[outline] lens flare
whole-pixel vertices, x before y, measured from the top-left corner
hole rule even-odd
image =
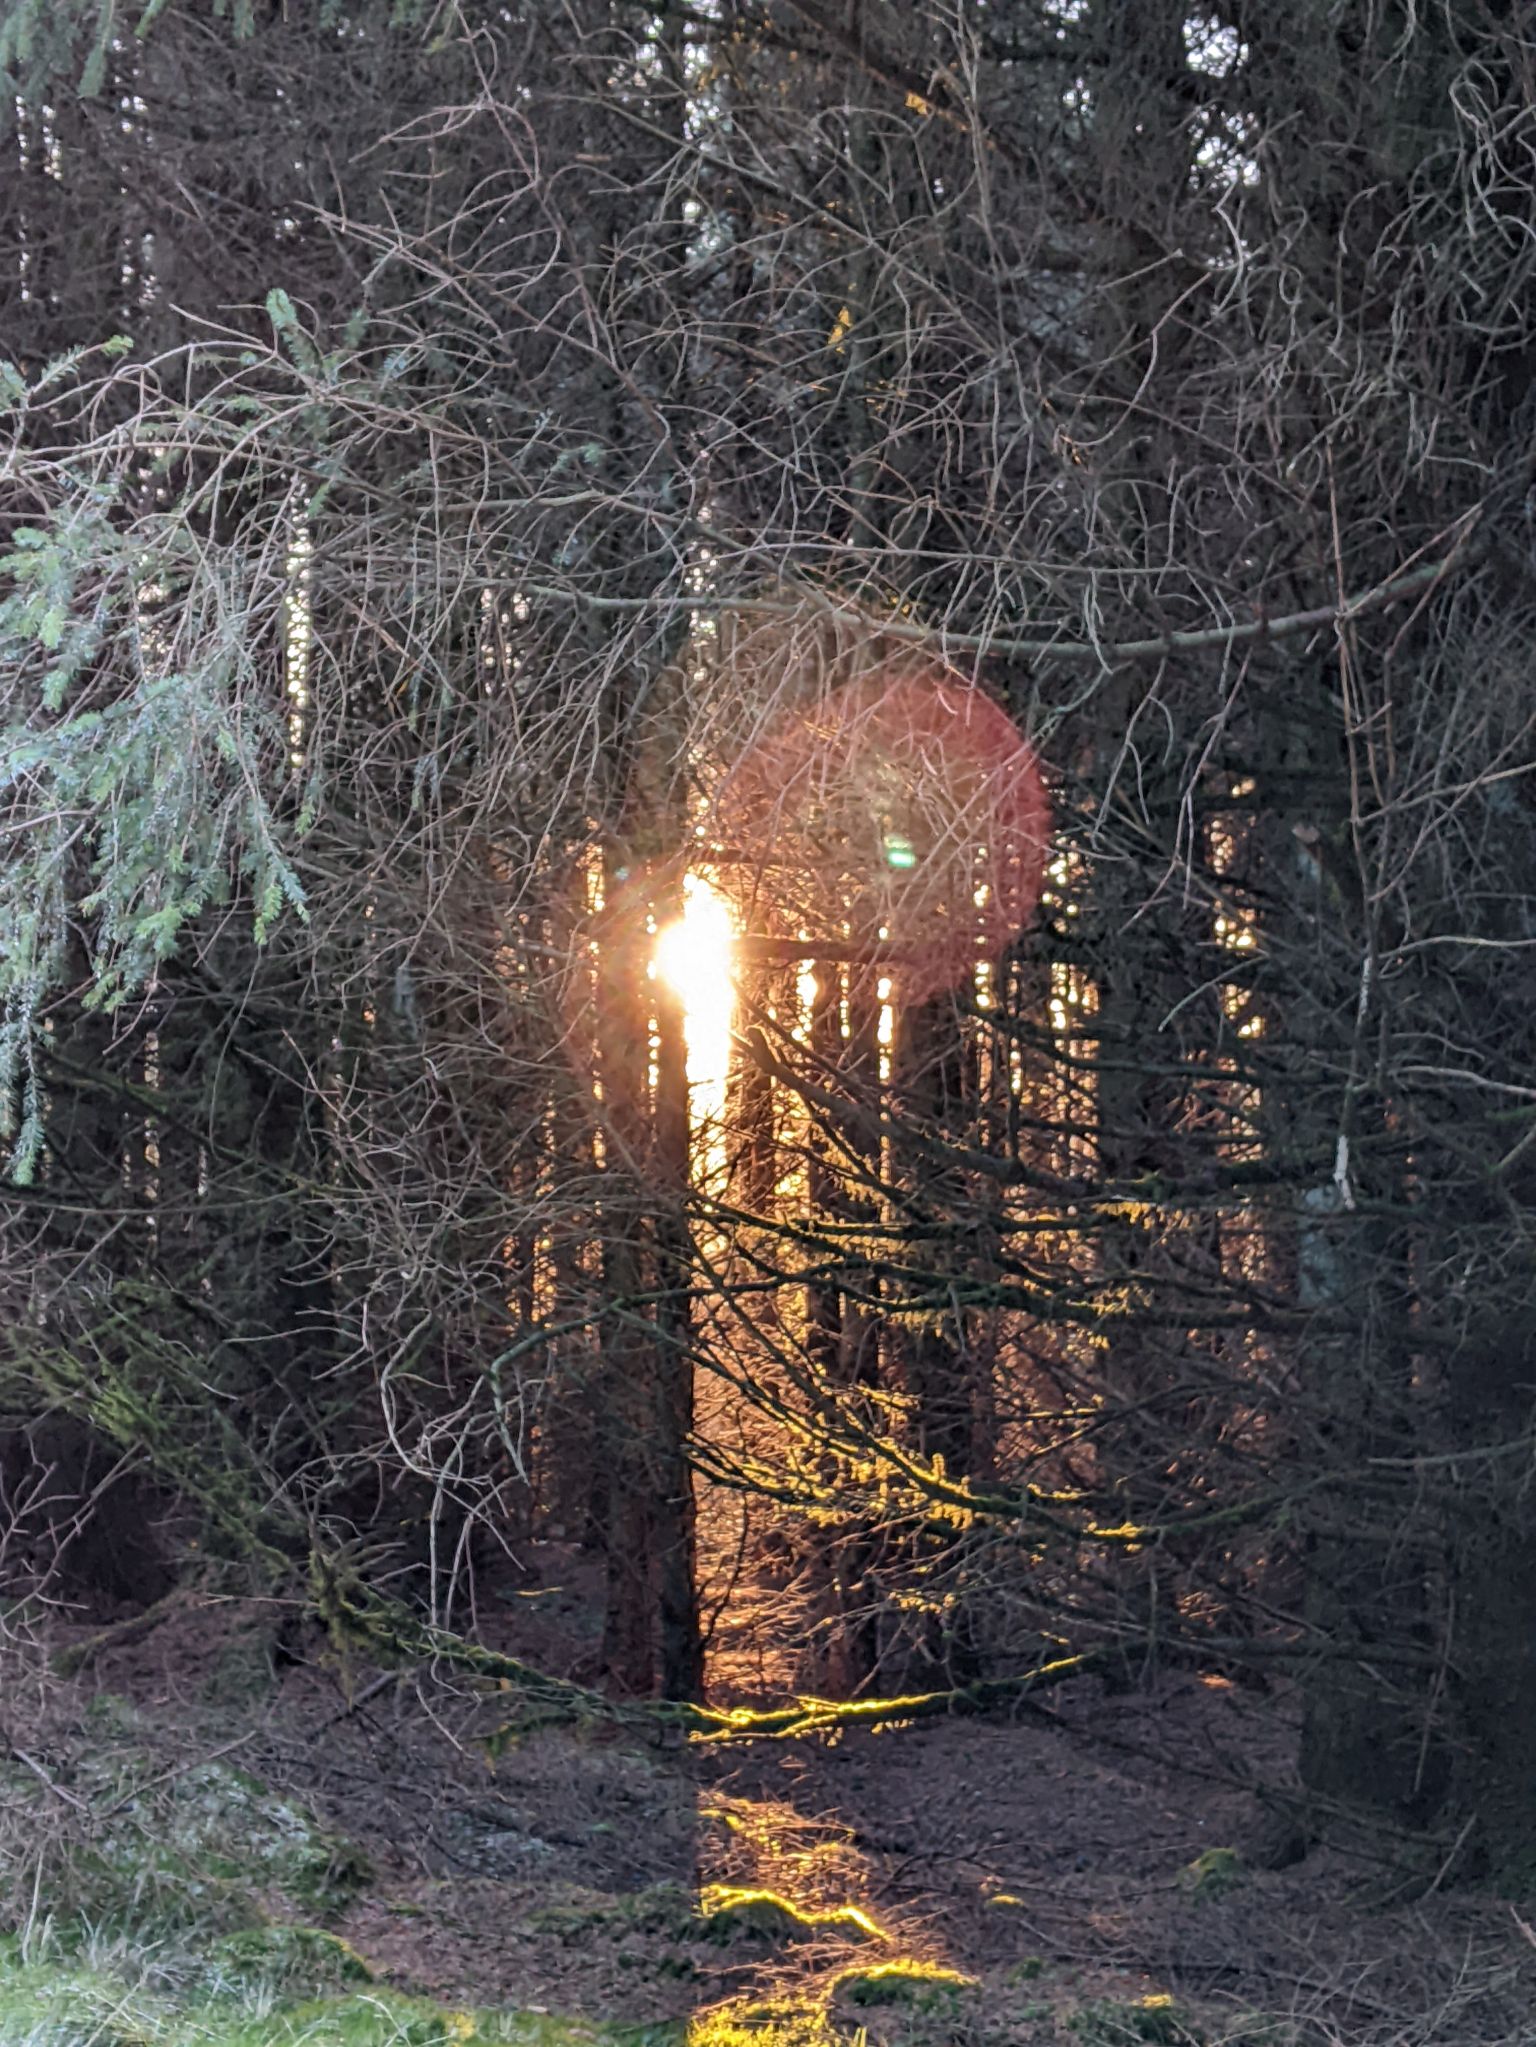
[[[1028,926],[1038,900],[1050,835],[1050,808],[1037,756],[1009,715],[978,686],[931,662],[909,657],[793,704],[777,715],[723,778],[714,800],[714,835],[722,851],[720,877],[760,958],[861,961],[887,969],[904,1004],[975,983],[979,967],[1004,953]]]

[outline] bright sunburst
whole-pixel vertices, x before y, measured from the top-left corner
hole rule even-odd
[[[732,972],[734,929],[730,909],[722,896],[703,879],[690,873],[684,879],[684,915],[658,933],[654,950],[655,971],[681,1001],[684,1013],[691,1119],[696,1130],[723,1117],[730,1060],[735,994]]]

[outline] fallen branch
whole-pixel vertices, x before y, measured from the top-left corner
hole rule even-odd
[[[683,1701],[615,1701],[587,1687],[540,1672],[524,1661],[418,1621],[405,1606],[361,1585],[356,1579],[320,1565],[317,1607],[341,1643],[354,1643],[374,1655],[407,1662],[439,1662],[481,1678],[515,1687],[524,1695],[539,1726],[607,1722],[642,1730],[681,1732],[693,1741],[713,1743],[822,1736],[848,1729],[983,1712],[1097,1667],[1109,1653],[1101,1648],[1058,1659],[1018,1674],[925,1693],[846,1701],[802,1697],[783,1707],[718,1709]],[[508,1723],[489,1738],[492,1747],[527,1728],[526,1718]]]
[[[88,1812],[90,1808],[87,1802],[55,1781],[42,1764],[29,1753],[7,1740],[5,1746],[9,1753],[35,1775],[51,1794],[79,1811]]]
[[[1052,1661],[1016,1675],[976,1681],[969,1685],[912,1695],[842,1701],[799,1698],[792,1705],[772,1710],[685,1708],[693,1717],[694,1739],[713,1742],[763,1738],[786,1739],[845,1730],[981,1712],[1006,1702],[1024,1700],[1031,1691],[1089,1672],[1107,1659],[1106,1650],[1094,1650]]]

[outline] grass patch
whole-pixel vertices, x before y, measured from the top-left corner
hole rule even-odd
[[[374,1987],[358,1988],[332,1996],[269,1996],[253,1980],[208,1999],[173,1988],[164,1965],[136,1981],[131,1958],[120,1953],[118,1963],[17,1965],[0,1957],[0,2047],[842,2047],[848,2036],[832,2030],[819,2010],[790,2000],[734,2004],[699,2013],[687,2021],[635,2026],[603,2025],[542,2014],[443,2006]]]
[[[540,2014],[444,2007],[369,1986],[323,1996],[282,1992],[265,1969],[221,1979],[213,1990],[188,1957],[178,1964],[163,1957],[143,1970],[135,1966],[140,1959],[120,1949],[115,1956],[23,1964],[0,1960],[0,2047],[684,2047],[679,2027],[600,2027]],[[286,1960],[296,1974],[297,1953]]]

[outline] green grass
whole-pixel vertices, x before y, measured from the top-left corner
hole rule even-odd
[[[190,2001],[164,1986],[132,1985],[130,1970],[116,1973],[109,1967],[0,1966],[0,2047],[834,2047],[836,2038],[816,2014],[787,2007],[701,2013],[695,2020],[644,2026],[602,2025],[541,2014],[436,2005],[370,1986],[327,1997],[221,1996]]]
[[[138,1976],[130,1956],[86,1962],[0,1966],[0,2047],[684,2047],[682,2028],[599,2027],[538,2014],[438,2006],[366,1984],[321,1997],[282,1991],[258,1970],[243,1977],[227,1973],[215,1989],[195,1985],[196,1963],[189,1957],[179,1984],[177,1967],[161,1964]]]

